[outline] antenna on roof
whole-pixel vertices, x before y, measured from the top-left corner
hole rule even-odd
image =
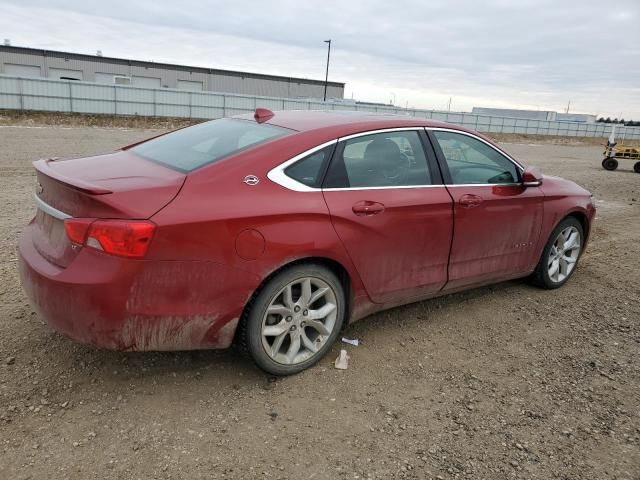
[[[254,119],[255,119],[257,123],[262,123],[268,120],[274,116],[274,114],[271,110],[263,108],[256,108],[254,115]]]
[[[6,38],[4,40],[4,46],[11,46],[11,42],[10,39]]]
[[[101,57],[102,57],[102,52],[101,50],[97,50],[96,52],[96,56]]]

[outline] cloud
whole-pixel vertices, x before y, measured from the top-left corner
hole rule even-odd
[[[452,96],[452,108],[465,111],[474,106],[519,107],[562,110],[570,99],[575,111],[640,119],[640,29],[634,28],[640,20],[640,4],[635,0],[604,1],[548,0],[426,1],[339,1],[333,0],[301,2],[297,0],[224,2],[176,1],[159,0],[92,2],[73,0],[24,1],[3,3],[3,33],[17,45],[93,53],[100,48],[105,55],[323,79],[326,56],[324,39],[333,39],[330,79],[346,82],[346,94],[362,100],[387,101],[395,96],[398,105],[442,109]]]

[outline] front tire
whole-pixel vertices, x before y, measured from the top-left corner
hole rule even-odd
[[[271,374],[281,376],[295,374],[317,363],[331,347],[340,333],[345,317],[345,295],[341,282],[333,272],[324,266],[315,264],[301,264],[286,268],[275,275],[259,290],[251,301],[241,321],[239,335],[239,346],[262,369]]]
[[[617,169],[618,167],[618,161],[614,158],[610,157],[606,157],[602,162],[602,167],[607,170],[612,171]]]
[[[634,164],[634,170],[636,173],[640,173],[640,161]]]
[[[558,288],[565,284],[574,272],[581,254],[584,243],[584,234],[583,227],[575,217],[566,217],[553,231],[544,249],[540,260],[532,276],[532,283],[542,288],[549,289]]]

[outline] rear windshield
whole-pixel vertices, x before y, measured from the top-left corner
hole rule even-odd
[[[255,145],[293,133],[293,130],[266,124],[258,124],[251,121],[236,119],[219,119],[182,129],[143,143],[128,150],[147,159],[187,173],[204,165],[210,164]]]

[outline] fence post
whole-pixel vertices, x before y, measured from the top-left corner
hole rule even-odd
[[[72,81],[71,80],[67,80],[68,84],[69,96],[70,108],[70,112],[73,113],[73,107],[72,88],[72,84],[71,86]]]
[[[188,92],[189,98],[189,117],[191,120],[192,116],[192,92]]]
[[[155,89],[153,89],[153,116],[156,117],[157,117],[157,90]]]
[[[116,115],[118,114],[117,105],[117,87],[114,83],[113,90],[114,88],[114,115]]]
[[[18,85],[19,99],[20,109],[24,111],[24,106],[23,87],[23,80],[22,78],[18,78]]]
[[[223,113],[222,117],[225,118],[226,118],[226,95],[222,94],[222,100],[223,104],[222,105]]]

